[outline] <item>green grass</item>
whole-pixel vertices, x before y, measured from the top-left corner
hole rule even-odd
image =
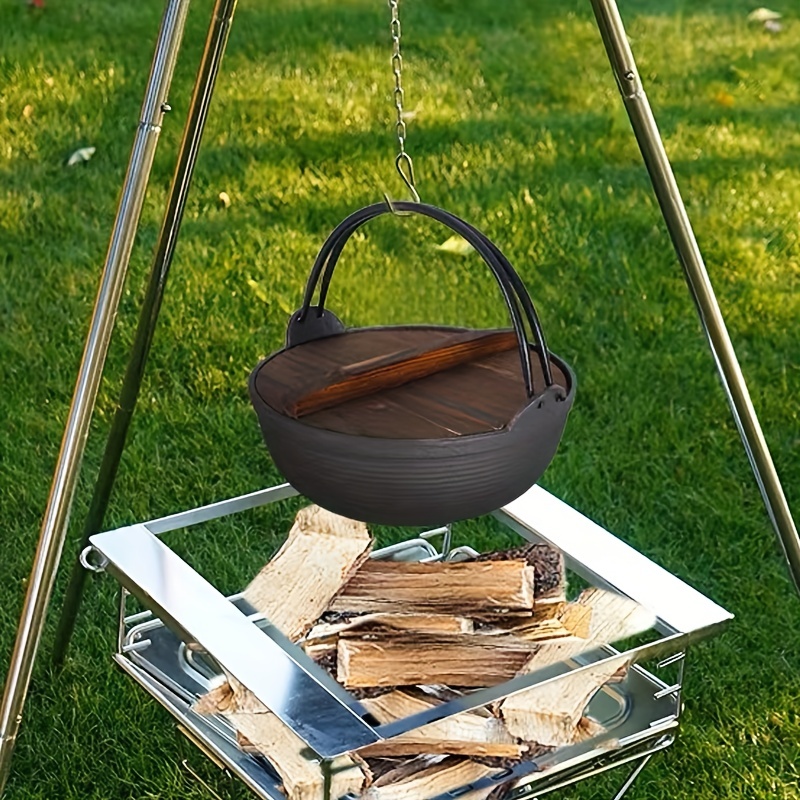
[[[444,206],[484,229],[507,252],[537,299],[552,348],[574,365],[580,379],[577,400],[560,450],[543,484],[738,615],[729,632],[691,653],[683,730],[675,747],[651,764],[630,796],[640,799],[800,798],[800,613],[611,77],[587,1],[409,0],[403,6],[409,140],[423,200]],[[287,312],[297,305],[306,273],[325,234],[350,210],[403,190],[394,172],[387,11],[382,0],[242,0],[219,81],[148,372],[106,525],[112,527],[250,491],[276,481],[245,393],[248,371],[281,342]],[[21,0],[0,0],[0,514],[3,542],[0,637],[5,670],[145,83],[162,3],[49,0],[44,12],[28,10]],[[774,37],[745,21],[754,4],[740,0],[631,0],[622,6],[639,64],[790,503],[800,510],[800,232],[800,22],[789,0],[772,3],[786,15],[784,30]],[[110,665],[115,638],[114,581],[92,583],[66,669],[57,676],[48,665],[54,613],[46,629],[6,796],[10,798],[207,798],[179,766],[185,757],[227,797],[245,797],[244,789],[228,786],[175,732],[168,716]],[[351,325],[408,320],[498,324],[503,307],[482,264],[441,255],[432,248],[447,235],[424,222],[382,219],[350,248],[333,287],[332,305]],[[65,553],[72,559],[118,392],[211,4],[194,2],[164,130],[91,434]],[[274,546],[291,508],[174,540],[226,588],[237,588]],[[573,792],[579,798],[611,796],[616,777]],[[90,163],[67,169],[68,154],[86,144],[98,148]],[[66,567],[56,586],[54,610],[63,594]],[[223,189],[233,200],[225,210],[216,201]]]

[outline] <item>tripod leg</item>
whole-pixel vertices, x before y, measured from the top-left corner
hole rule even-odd
[[[182,38],[189,0],[170,0],[165,8],[138,126],[81,362],[37,546],[0,709],[0,795],[5,788],[26,696],[65,537],[74,492],[121,293],[165,110],[174,67]]]
[[[778,536],[796,588],[800,591],[800,539],[754,408],[686,211],[648,100],[643,89],[615,0],[591,0],[603,41],[668,230],[682,266],[732,410],[733,416],[773,526]]]
[[[134,340],[121,391],[84,527],[79,553],[88,545],[89,537],[101,530],[139,393],[160,310],[188,193],[217,76],[224,53],[237,0],[216,0],[203,54],[197,76],[160,233]],[[76,558],[71,574],[56,633],[52,660],[57,667],[63,664],[75,625],[85,585],[87,574]]]

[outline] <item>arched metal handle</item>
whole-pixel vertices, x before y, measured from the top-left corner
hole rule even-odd
[[[321,278],[319,305],[314,309],[317,318],[324,314],[324,305],[333,272],[345,245],[354,232],[371,219],[393,211],[417,213],[437,220],[467,240],[481,256],[494,275],[508,308],[517,338],[521,363],[528,396],[532,396],[534,392],[529,349],[520,305],[535,341],[534,345],[540,360],[546,385],[550,386],[553,382],[548,349],[535,307],[523,283],[501,251],[484,234],[451,213],[430,205],[405,201],[396,201],[390,206],[377,204],[363,208],[353,213],[337,226],[322,246],[308,279],[301,308],[292,318],[292,325],[302,325],[312,308],[313,295]]]

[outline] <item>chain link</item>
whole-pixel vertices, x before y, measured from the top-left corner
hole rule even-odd
[[[401,38],[401,25],[399,17],[399,0],[387,0],[391,11],[391,19],[390,28],[393,46],[391,64],[395,82],[394,95],[394,102],[396,113],[395,131],[397,136],[399,151],[395,161],[396,169],[418,203],[420,198],[416,188],[412,161],[405,148],[407,135],[407,128],[404,116],[404,90],[402,84],[403,59],[400,48]]]
[[[405,153],[406,125],[403,116],[403,109],[404,91],[402,87],[402,71],[403,61],[400,47],[401,37],[401,26],[399,18],[399,0],[388,0],[391,11],[391,22],[390,26],[393,48],[391,63],[395,81],[394,98],[394,103],[396,111],[396,123],[395,127],[399,145],[399,150],[401,154]]]

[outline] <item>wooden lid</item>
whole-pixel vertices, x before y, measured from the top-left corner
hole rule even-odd
[[[356,329],[282,350],[263,364],[256,378],[256,391],[273,410],[312,426],[353,435],[386,438],[445,438],[501,430],[531,401],[525,391],[515,333],[510,330],[471,330],[425,326],[389,327]],[[537,353],[531,351],[535,396],[546,389]],[[569,380],[553,361],[554,382],[568,389]]]

